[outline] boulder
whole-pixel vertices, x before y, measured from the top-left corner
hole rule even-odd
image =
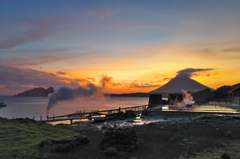
[[[72,145],[69,143],[65,143],[67,144],[61,144],[55,148],[55,151],[60,152],[67,152],[71,150],[72,149]]]
[[[77,141],[81,143],[87,144],[89,142],[89,138],[88,140],[87,136],[82,136],[78,138],[77,137]]]
[[[122,151],[131,151],[135,150],[138,145],[138,141],[137,136],[134,129],[132,128],[124,128],[118,127],[120,128],[110,128],[106,131],[102,140],[99,145],[101,149],[105,150],[109,148],[110,147],[115,147],[115,149]]]
[[[136,148],[136,146],[132,145],[128,147],[126,151],[131,152],[135,150]]]
[[[38,145],[42,148],[44,147],[44,145],[48,142],[46,141],[40,141],[42,142]]]
[[[117,155],[118,153],[117,149],[114,147],[108,147],[104,152],[104,154],[111,156]]]
[[[222,154],[221,158],[226,159],[231,159],[229,155],[227,153],[223,153],[225,154]]]

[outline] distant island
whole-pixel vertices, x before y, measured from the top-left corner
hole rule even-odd
[[[118,97],[149,97],[149,93],[126,93],[122,94],[105,94],[105,96]]]
[[[14,96],[17,97],[48,97],[49,92],[50,93],[53,93],[54,92],[54,88],[52,87],[50,87],[47,89],[40,87],[38,88],[36,88],[23,92],[16,95]]]

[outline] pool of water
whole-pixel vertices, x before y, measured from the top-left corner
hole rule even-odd
[[[176,111],[193,112],[206,112],[223,113],[240,113],[240,106],[232,105],[212,105],[208,104],[210,105],[193,105],[189,107],[185,106],[169,105],[164,106],[162,107],[162,111]]]

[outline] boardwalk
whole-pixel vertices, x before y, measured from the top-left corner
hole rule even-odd
[[[92,111],[90,112],[80,111],[80,113],[76,113],[64,115],[58,116],[46,117],[49,119],[45,120],[40,120],[38,121],[50,122],[63,121],[70,120],[72,124],[73,119],[74,120],[82,120],[86,119],[91,120],[98,117],[105,117],[106,115],[110,115],[121,112],[126,113],[126,111],[131,110],[136,112],[140,112],[145,109],[147,109],[148,105],[143,105],[139,106],[129,107],[114,109],[108,110]]]

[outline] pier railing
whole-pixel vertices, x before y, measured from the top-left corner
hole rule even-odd
[[[103,115],[109,115],[120,112],[126,113],[126,111],[131,110],[136,112],[140,112],[148,107],[148,105],[140,105],[142,106],[127,107],[115,109],[105,110],[99,110],[95,111],[95,110],[87,112],[83,111],[79,111],[75,113],[64,115],[59,116],[55,116],[47,117],[47,120],[40,120],[42,121],[49,122],[62,121],[66,120],[70,120],[72,124],[72,120],[87,119],[91,119],[95,117],[97,117]]]

